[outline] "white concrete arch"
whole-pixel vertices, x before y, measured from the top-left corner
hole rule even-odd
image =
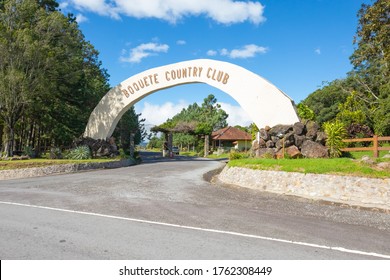
[[[126,111],[133,105],[145,97],[157,91],[167,88],[190,83],[205,83],[213,87],[217,88],[233,97],[248,114],[259,128],[281,124],[292,124],[299,121],[292,99],[272,84],[258,75],[239,66],[227,62],[205,59],[198,59],[171,64],[147,70],[131,77],[110,90],[93,110],[83,136],[98,139],[105,139],[111,136],[118,122]]]

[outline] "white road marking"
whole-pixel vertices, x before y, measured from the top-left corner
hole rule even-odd
[[[0,201],[0,204],[35,208],[70,213],[85,215],[122,220],[141,223],[148,224],[171,227],[206,232],[223,234],[242,237],[285,243],[316,248],[324,249],[341,252],[361,255],[377,257],[381,258],[390,259],[390,255],[388,255],[372,252],[367,252],[339,247],[328,246],[296,241],[282,239],[262,236],[235,232],[204,228],[188,226],[153,221],[115,216],[96,213],[71,210],[50,207],[17,203]]]

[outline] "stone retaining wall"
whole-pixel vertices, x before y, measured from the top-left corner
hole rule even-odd
[[[232,167],[226,166],[218,177],[224,183],[237,185],[243,187],[249,188],[281,194],[293,195],[318,200],[322,200],[335,202],[364,207],[377,208],[390,210],[390,179],[381,179],[367,178],[348,176],[309,174],[290,172],[274,171],[254,170],[246,168]]]
[[[66,173],[70,173],[94,169],[115,168],[123,167],[133,165],[135,164],[133,160],[125,159],[124,160],[112,161],[108,162],[92,163],[70,164],[53,165],[45,167],[28,168],[24,169],[2,170],[0,172],[0,180],[23,178],[35,177],[48,175],[55,174]]]

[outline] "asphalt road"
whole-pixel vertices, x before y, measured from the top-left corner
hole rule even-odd
[[[0,181],[0,259],[371,259],[390,258],[390,214],[366,209],[360,209],[271,194],[206,182],[203,178],[204,173],[222,167],[224,162],[180,157],[162,160],[154,154],[144,154],[144,164],[125,168],[94,171],[63,175]]]

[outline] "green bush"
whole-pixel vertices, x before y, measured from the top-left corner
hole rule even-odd
[[[134,151],[134,159],[136,162],[137,163],[141,163],[142,161],[142,157],[141,159],[140,152],[138,151]]]
[[[33,149],[29,146],[26,146],[23,151],[23,154],[30,157],[31,158],[33,158],[35,154],[34,153]]]
[[[129,150],[125,150],[122,148],[120,148],[119,151],[119,157],[123,159],[129,158],[130,154],[130,151]]]
[[[73,149],[68,153],[67,158],[69,159],[78,160],[89,159],[93,156],[91,156],[91,151],[89,147],[85,145],[81,146],[79,146]]]
[[[242,159],[247,158],[250,156],[246,153],[241,153],[234,150],[232,150],[229,155],[229,159],[231,160]]]
[[[330,157],[335,158],[336,158],[340,157],[342,153],[341,150],[345,145],[345,143],[341,140],[346,137],[347,133],[345,126],[342,122],[341,122],[337,120],[333,122],[325,122],[323,125],[324,130],[327,135],[326,145],[329,149],[329,153]]]
[[[298,114],[301,119],[310,120],[315,120],[315,115],[314,111],[307,106],[307,105],[300,103],[297,106],[297,108]]]
[[[63,158],[62,154],[61,149],[57,147],[54,147],[50,149],[50,151],[49,158],[52,159],[61,159]]]

